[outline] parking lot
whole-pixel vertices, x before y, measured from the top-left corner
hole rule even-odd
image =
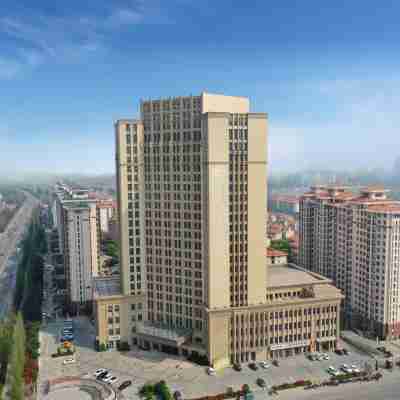
[[[267,369],[259,367],[257,371],[251,370],[247,365],[243,365],[242,371],[235,371],[231,367],[217,372],[216,376],[210,376],[205,373],[206,369],[179,358],[162,353],[145,351],[136,348],[126,353],[121,353],[116,351],[96,352],[93,347],[94,339],[94,328],[86,317],[75,318],[75,330],[76,346],[75,363],[68,365],[63,365],[63,358],[51,358],[51,354],[56,352],[62,321],[50,323],[43,327],[41,335],[42,349],[40,381],[66,376],[93,376],[93,372],[100,368],[109,369],[118,379],[117,386],[126,380],[131,380],[134,384],[124,391],[125,396],[130,399],[135,399],[139,388],[145,383],[150,381],[165,380],[173,390],[180,390],[186,398],[192,398],[208,394],[215,394],[225,392],[228,387],[239,388],[246,383],[257,393],[263,390],[256,385],[256,380],[260,377],[264,379],[268,386],[304,379],[309,379],[314,382],[326,379],[330,376],[326,370],[330,365],[339,368],[344,363],[350,365],[354,364],[362,368],[368,360],[373,365],[373,360],[349,346],[345,346],[351,353],[346,356],[340,356],[334,353],[329,353],[330,360],[316,361],[310,361],[303,355],[281,360],[279,367],[271,366]]]

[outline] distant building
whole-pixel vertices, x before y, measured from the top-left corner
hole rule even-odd
[[[108,233],[109,231],[109,227],[110,221],[116,214],[116,203],[112,200],[99,200],[97,203],[97,207],[98,217],[100,225],[100,229],[102,233]]]
[[[115,216],[109,220],[108,237],[112,240],[118,242],[119,242],[120,238],[119,225],[118,218],[119,217]]]
[[[272,212],[279,212],[289,214],[299,214],[299,202],[300,200],[298,196],[282,195],[276,194],[278,195],[272,195],[269,200],[269,205]]]
[[[267,230],[267,235],[270,240],[274,241],[278,240],[282,240],[284,238],[283,227],[279,224],[275,223],[275,224],[268,225]]]
[[[60,248],[63,258],[66,281],[67,301],[71,312],[75,312],[78,308],[92,302],[93,295],[93,286],[92,281],[93,277],[98,275],[99,271],[99,257],[100,253],[99,234],[99,221],[97,217],[96,200],[92,200],[88,198],[87,191],[83,190],[79,190],[75,191],[64,185],[57,185],[56,190],[55,211],[60,244]]]
[[[335,186],[316,186],[302,196],[300,204],[300,238],[299,261],[301,266],[332,279],[345,295],[345,311],[348,321],[352,321],[356,326],[382,338],[400,338],[400,203],[387,198],[387,191],[380,187],[367,188],[358,193],[349,190],[345,187]]]
[[[271,248],[267,248],[267,265],[283,264],[287,264],[288,262],[288,255],[287,253],[283,251],[277,250]]]

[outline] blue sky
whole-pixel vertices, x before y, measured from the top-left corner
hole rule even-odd
[[[0,9],[0,173],[7,174],[24,171],[105,173],[114,171],[113,120],[136,115],[140,98],[195,94],[206,91],[251,97],[253,111],[268,111],[270,120],[270,165],[275,170],[293,170],[312,167],[352,168],[389,167],[400,152],[399,112],[400,88],[400,30],[398,21],[400,3],[395,1],[300,1],[152,0],[75,0],[63,1],[1,0]]]

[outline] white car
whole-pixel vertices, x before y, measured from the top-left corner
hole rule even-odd
[[[108,377],[107,375],[104,379],[103,377],[103,382],[107,383],[111,383],[112,380],[116,380],[118,379],[114,376],[110,375]]]
[[[361,371],[357,365],[351,365],[351,369],[353,373],[360,373]]]
[[[216,375],[216,370],[214,368],[210,367],[208,367],[207,370],[207,374],[210,375]]]
[[[68,358],[63,360],[63,365],[67,365],[75,363],[77,361],[73,358]]]
[[[94,372],[94,376],[97,377],[101,374],[107,371],[106,369],[102,368],[99,369]]]
[[[323,353],[325,354],[322,354],[324,360],[329,360],[330,358],[328,354],[327,353]]]
[[[341,374],[340,373],[335,367],[331,366],[330,365],[327,369],[327,372],[333,376],[337,376]]]
[[[262,361],[261,360],[260,365],[262,368],[266,369],[270,368],[270,363],[269,365],[266,361]]]
[[[317,356],[317,360],[320,361],[324,360],[324,355],[322,354],[318,354]]]
[[[343,364],[341,367],[341,370],[346,373],[351,373],[352,371],[352,370],[347,364]]]

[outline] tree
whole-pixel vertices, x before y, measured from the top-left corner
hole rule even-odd
[[[10,373],[11,385],[11,398],[14,400],[24,400],[24,381],[23,377],[25,364],[25,329],[22,314],[18,313],[15,323],[14,327],[13,340],[13,349],[11,357]]]
[[[271,241],[270,247],[273,249],[287,252],[289,258],[291,254],[291,250],[290,245],[288,240],[284,239],[280,240],[277,240]]]
[[[120,258],[119,257],[119,246],[117,242],[111,240],[106,243],[106,254],[116,259]]]

